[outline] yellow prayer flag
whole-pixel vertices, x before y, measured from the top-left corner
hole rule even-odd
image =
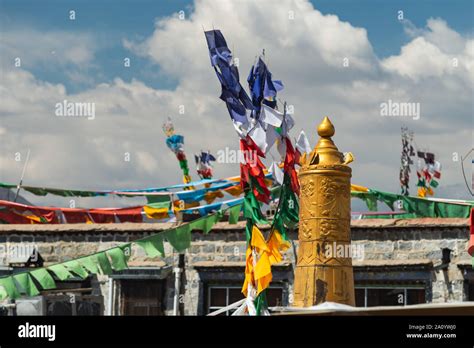
[[[265,251],[269,251],[269,250],[264,237],[259,229],[256,225],[253,225],[251,243],[250,243],[253,247],[257,248],[257,252]]]
[[[155,208],[147,206],[144,206],[143,208],[145,213],[148,218],[153,219],[163,219],[169,217],[169,215],[168,208]]]

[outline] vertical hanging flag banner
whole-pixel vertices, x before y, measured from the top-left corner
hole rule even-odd
[[[413,164],[411,157],[415,155],[413,146],[412,145],[413,137],[413,133],[408,131],[407,127],[402,127],[401,131],[402,133],[402,143],[401,164],[399,177],[400,181],[401,190],[401,194],[405,196],[409,195],[410,166]]]
[[[433,189],[438,187],[441,176],[441,163],[435,160],[435,154],[428,152],[417,151],[418,161],[417,160],[418,194],[419,197],[425,197],[428,195],[434,195],[434,191]]]
[[[183,182],[186,184],[192,181],[191,177],[189,174],[189,169],[188,164],[184,150],[184,136],[175,134],[174,126],[170,118],[169,118],[163,125],[163,130],[167,138],[166,143],[168,147],[176,156],[179,162],[180,167],[183,173]]]
[[[243,305],[235,312],[260,315],[267,314],[266,291],[272,279],[271,264],[282,261],[281,252],[289,246],[282,236],[283,230],[282,217],[278,218],[279,232],[271,232],[267,241],[257,225],[264,221],[260,203],[270,203],[270,191],[266,185],[265,177],[266,169],[261,160],[270,150],[274,144],[278,143],[278,149],[282,155],[284,173],[281,172],[281,167],[276,163],[272,164],[271,171],[277,182],[284,183],[280,194],[286,194],[289,188],[295,196],[299,191],[299,185],[296,174],[295,165],[299,156],[295,150],[288,135],[289,130],[295,125],[291,116],[286,114],[286,103],[283,113],[277,110],[277,93],[283,89],[282,81],[272,79],[272,75],[264,61],[264,51],[252,67],[247,79],[250,93],[250,99],[240,84],[238,69],[233,63],[232,55],[220,30],[205,31],[211,63],[221,84],[222,91],[220,98],[225,102],[234,126],[240,138],[241,164],[241,187],[244,192],[244,216],[247,220],[246,229],[247,245],[245,279],[242,290],[247,299]],[[296,204],[292,201],[290,207],[280,201],[281,211],[291,209],[293,215]]]

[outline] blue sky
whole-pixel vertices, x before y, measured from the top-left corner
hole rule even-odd
[[[473,1],[312,0],[313,9],[303,0],[263,0],[135,1],[90,0],[78,1],[21,1],[0,0],[0,64],[1,69],[0,90],[5,93],[0,108],[0,134],[3,150],[0,154],[0,181],[16,182],[23,165],[13,160],[15,153],[31,148],[32,155],[24,184],[83,189],[118,189],[152,187],[175,184],[180,180],[176,160],[165,146],[161,123],[170,116],[185,139],[188,157],[204,148],[213,152],[236,147],[238,143],[224,105],[218,98],[220,89],[210,65],[202,27],[222,29],[230,47],[241,60],[241,76],[245,76],[255,56],[265,47],[274,77],[282,80],[286,87],[279,96],[295,106],[296,126],[294,137],[304,128],[313,146],[317,139],[314,128],[324,116],[330,116],[337,129],[335,140],[341,151],[354,151],[353,183],[393,192],[399,191],[400,127],[407,126],[415,132],[417,144],[436,154],[443,166],[443,178],[438,192],[440,197],[467,198],[459,162],[453,161],[453,153],[464,154],[469,150],[472,126],[473,46]],[[97,116],[93,122],[77,119],[59,120],[54,115],[54,105],[64,99],[97,103]],[[380,104],[388,100],[421,103],[421,120],[380,117]],[[238,175],[238,164],[215,164],[215,177]],[[407,25],[396,18],[400,9],[410,24],[411,36],[407,32]],[[47,196],[33,202],[64,204]],[[21,69],[14,67],[12,63],[17,54],[23,59]],[[172,16],[182,9],[187,19],[181,22]],[[288,8],[296,10],[296,21],[289,22]],[[132,153],[133,162],[123,163],[124,152]],[[343,57],[350,57],[351,65],[347,70],[341,63]],[[187,114],[179,116],[177,105],[186,105]],[[124,57],[131,57],[131,68],[123,68]],[[76,21],[69,20],[69,10],[76,11]],[[452,68],[452,59],[459,59],[459,67]],[[415,171],[413,167],[412,192],[415,188]],[[165,24],[155,28],[157,19]]]
[[[155,21],[183,10],[187,17],[193,10],[193,0],[137,0],[133,1],[95,0],[78,0],[72,1],[50,0],[41,1],[33,0],[0,0],[2,28],[9,30],[15,28],[31,28],[48,32],[55,30],[90,33],[99,41],[100,47],[95,56],[95,64],[90,73],[95,76],[95,82],[108,82],[117,76],[126,81],[136,78],[155,88],[176,88],[176,79],[161,72],[160,66],[142,57],[134,55],[123,47],[122,39],[139,40],[144,39],[153,33]],[[464,34],[472,32],[474,2],[467,0],[453,0],[448,2],[440,0],[402,0],[398,1],[374,0],[353,1],[349,0],[311,0],[314,6],[324,14],[335,14],[343,21],[347,21],[354,26],[365,28],[376,55],[382,58],[399,53],[400,47],[409,41],[397,17],[398,10],[403,10],[405,18],[411,21],[416,27],[423,27],[428,19],[440,17],[447,21],[452,28],[458,32]],[[41,79],[55,83],[63,83],[69,92],[77,92],[91,86],[87,84],[69,81],[63,70],[41,66],[29,66],[29,70]],[[130,69],[123,69],[123,57],[133,57],[133,63]],[[76,10],[76,21],[70,21],[68,15],[70,9]],[[201,23],[209,27],[212,23]]]

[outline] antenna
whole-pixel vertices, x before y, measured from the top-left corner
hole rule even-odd
[[[468,183],[467,180],[465,173],[464,166],[464,160],[469,157],[470,153],[474,151],[474,148],[470,148],[472,149],[464,156],[466,157],[461,156],[461,164],[463,176],[466,186],[471,195],[474,196],[474,194],[470,188]]]
[[[19,193],[19,192],[21,188],[23,180],[26,170],[29,159],[30,153],[30,149],[28,148],[26,160],[24,165],[23,168],[19,183],[17,187],[16,195],[15,196],[14,201],[15,203],[18,197]]]

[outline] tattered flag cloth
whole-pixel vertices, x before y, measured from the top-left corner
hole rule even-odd
[[[433,188],[437,188],[439,185],[438,179],[439,180],[441,176],[441,163],[435,160],[435,156],[433,153],[418,151],[417,171],[418,183],[417,182],[418,190],[418,197],[425,197],[428,195],[434,195],[434,191]]]
[[[284,172],[289,176],[291,184],[291,188],[293,192],[299,195],[299,183],[296,170],[295,168],[297,155],[293,147],[289,138],[285,136],[284,140],[286,143],[286,153],[284,165]]]
[[[196,162],[198,175],[203,179],[212,179],[212,168],[211,161],[216,161],[215,157],[208,151],[207,152],[201,151],[201,155],[195,155],[195,160]]]
[[[269,171],[272,175],[273,179],[280,185],[284,184],[283,183],[283,179],[284,175],[283,171],[280,167],[276,162],[272,162],[271,167],[270,165]]]
[[[219,65],[220,61],[230,65],[232,58],[232,52],[228,49],[226,41],[222,34],[219,30],[213,30],[211,31],[206,31],[205,35],[209,50],[211,61],[212,66]]]
[[[252,102],[245,91],[242,87],[239,81],[239,75],[237,67],[232,63],[232,55],[222,34],[219,30],[214,30],[205,32],[211,63],[220,82],[222,90],[220,98],[225,102],[230,116],[234,123],[235,128],[239,131],[243,125],[245,130],[248,122],[247,115],[247,110],[253,110]],[[242,133],[243,137],[246,135]]]
[[[247,79],[251,93],[252,98],[252,102],[258,113],[263,105],[267,105],[273,108],[276,106],[276,99],[277,92],[283,90],[283,85],[281,81],[277,80],[272,80],[272,75],[263,60],[259,57],[256,64],[251,69]]]
[[[241,172],[241,185],[244,190],[248,186],[253,192],[256,198],[261,202],[268,203],[270,198],[270,192],[266,186],[265,177],[265,167],[259,157],[260,150],[248,136],[246,139],[240,139],[240,148],[243,155],[243,163],[240,164]]]
[[[299,135],[295,145],[296,150],[299,152],[299,156],[300,156],[304,153],[309,154],[312,150],[306,135],[304,131],[302,130]]]
[[[249,131],[248,134],[253,141],[259,148],[263,154],[267,154],[280,136],[277,129],[282,126],[282,123],[284,116],[283,114],[263,104],[258,120],[253,118],[252,123],[253,125]]]

